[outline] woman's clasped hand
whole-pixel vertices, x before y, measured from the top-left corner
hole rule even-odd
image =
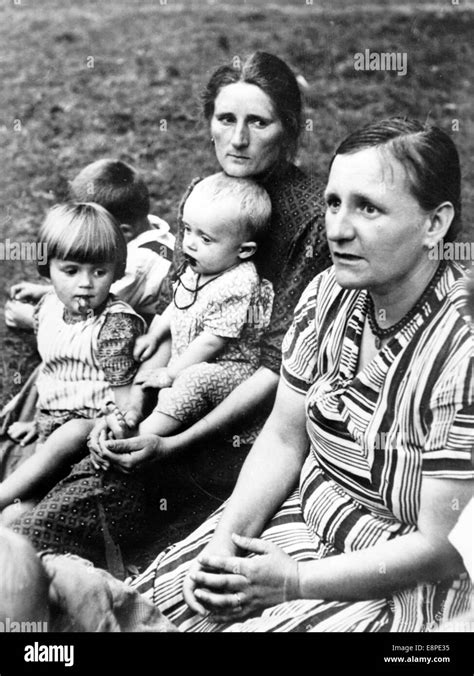
[[[273,543],[262,539],[245,537],[234,533],[232,539],[234,547],[220,550],[214,544],[207,547],[193,563],[183,584],[184,597],[190,608],[201,615],[211,615],[216,622],[232,621],[280,603],[298,598],[300,593],[298,562]],[[249,557],[242,554],[254,554]]]
[[[133,410],[124,414],[122,419],[118,418],[116,414],[112,413],[98,419],[88,438],[88,445],[93,466],[98,470],[107,470],[112,467],[123,473],[127,474],[144,469],[156,463],[163,455],[164,444],[161,438],[152,434],[133,437],[133,433],[137,425],[137,415]]]

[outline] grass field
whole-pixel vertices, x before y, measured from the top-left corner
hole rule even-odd
[[[469,3],[444,1],[404,5],[385,1],[361,7],[343,0],[276,2],[162,2],[61,1],[43,0],[39,9],[32,0],[9,0],[0,8],[0,49],[1,55],[0,132],[2,155],[0,218],[0,239],[32,240],[47,208],[67,195],[67,183],[82,166],[100,157],[119,157],[142,170],[151,191],[153,212],[174,223],[178,201],[190,179],[216,169],[208,132],[199,116],[198,93],[212,70],[219,64],[259,48],[278,54],[306,79],[306,125],[300,157],[301,166],[324,179],[330,154],[343,135],[369,120],[399,114],[430,120],[453,133],[461,155],[464,173],[464,239],[473,240],[474,170],[474,143],[470,80],[472,71],[474,14]],[[0,403],[5,403],[28,375],[36,358],[31,336],[6,329],[0,315]],[[365,50],[407,53],[408,75],[399,77],[395,72],[363,72],[354,70],[354,54]],[[34,264],[27,261],[0,261],[2,308],[11,283],[36,276]]]

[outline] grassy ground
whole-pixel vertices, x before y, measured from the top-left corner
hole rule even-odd
[[[139,167],[150,186],[153,211],[173,224],[179,198],[191,178],[216,169],[207,131],[199,116],[198,93],[212,70],[219,64],[259,48],[278,54],[308,81],[306,124],[300,160],[303,167],[324,177],[329,157],[335,145],[347,132],[372,119],[398,113],[432,121],[449,131],[453,130],[463,162],[466,240],[473,240],[472,217],[474,198],[474,141],[469,79],[472,71],[474,14],[466,1],[457,5],[447,0],[400,5],[385,1],[361,7],[343,0],[276,2],[154,2],[84,2],[43,0],[39,10],[31,0],[11,0],[0,7],[1,82],[0,131],[3,170],[0,175],[0,239],[32,240],[47,208],[66,196],[68,180],[84,165],[97,158],[115,156]],[[0,403],[6,402],[27,376],[36,357],[30,337],[5,329],[0,315]],[[364,50],[407,52],[408,72],[403,78],[392,72],[355,72],[353,55]],[[1,307],[12,282],[37,275],[33,263],[26,261],[0,261]]]

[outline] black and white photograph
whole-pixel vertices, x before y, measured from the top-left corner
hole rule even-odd
[[[141,673],[166,659],[224,668],[232,649],[248,669],[256,667],[246,650],[258,651],[262,665],[286,648],[311,660],[295,660],[293,668],[381,674],[472,674],[474,507],[474,143],[473,129],[474,7],[472,0],[368,0],[2,0],[0,7],[0,281],[0,674],[88,674],[95,668]]]

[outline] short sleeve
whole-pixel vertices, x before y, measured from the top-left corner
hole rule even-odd
[[[124,275],[118,280],[113,283],[110,290],[113,295],[135,308],[137,304],[134,301],[137,295],[144,283],[144,276],[140,266],[130,264],[130,257],[128,254],[127,259],[127,267]]]
[[[293,321],[283,340],[282,349],[282,361],[281,376],[292,389],[304,393],[308,390],[313,381],[317,356],[318,338],[316,327],[316,313],[317,299],[320,283],[320,275],[312,280],[303,293],[295,309]]]
[[[243,328],[249,319],[249,309],[256,284],[252,278],[241,275],[230,275],[226,278],[222,278],[222,282],[212,302],[207,309],[203,322],[203,329],[214,335],[226,338],[237,338],[241,335]]]
[[[144,333],[144,323],[138,316],[126,313],[112,313],[107,316],[98,338],[98,360],[110,384],[116,387],[130,384],[133,380],[139,365],[133,358],[133,351],[136,338]]]
[[[431,399],[427,423],[429,431],[423,455],[423,473],[432,477],[468,479],[474,478],[473,454],[474,450],[474,388],[473,357],[462,359],[456,367],[448,370],[445,376],[441,378],[433,392]]]

